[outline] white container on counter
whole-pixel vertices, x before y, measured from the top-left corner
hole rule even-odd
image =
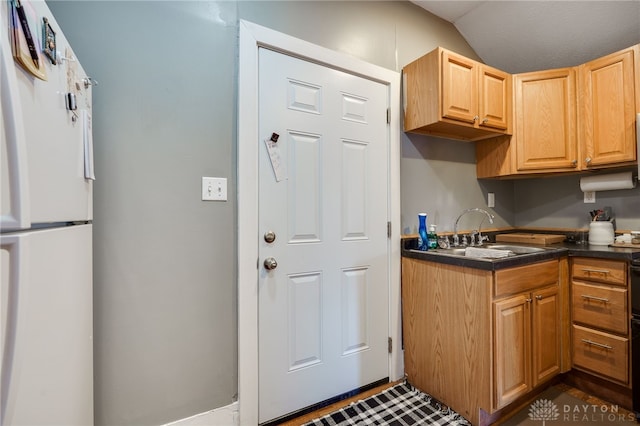
[[[591,221],[589,227],[589,239],[588,241],[590,245],[608,245],[613,244],[615,239],[614,234],[613,224],[609,221]]]

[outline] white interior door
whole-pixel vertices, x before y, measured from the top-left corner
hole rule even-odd
[[[259,281],[258,285],[259,385],[259,421],[264,422],[373,382],[388,377],[389,263],[387,228],[388,215],[389,133],[386,116],[389,100],[388,87],[383,84],[266,49],[259,48],[259,135],[268,140],[273,133],[280,135],[273,149],[273,162],[265,143],[260,140],[259,187]],[[270,270],[262,263],[267,259],[274,259],[278,266]],[[270,231],[276,239],[269,243],[263,235]]]

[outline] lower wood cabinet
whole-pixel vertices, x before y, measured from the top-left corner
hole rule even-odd
[[[565,354],[570,343],[562,332],[563,320],[568,325],[568,268],[566,258],[547,261],[495,271],[490,271],[407,258],[402,258],[402,299],[405,370],[410,383],[452,408],[476,425],[489,424],[493,421],[492,416],[515,400],[564,370]]]
[[[558,286],[555,285],[532,292],[524,293],[498,300],[494,304],[495,350],[496,408],[502,408],[528,392],[538,385],[560,373],[560,310]]]
[[[604,259],[576,257],[572,259],[571,271],[573,364],[575,368],[623,386],[630,387],[629,343],[630,339],[629,294],[627,275],[627,263],[623,261]]]

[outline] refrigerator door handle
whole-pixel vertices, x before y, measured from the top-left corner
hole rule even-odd
[[[8,191],[8,199],[3,197],[3,205],[9,205],[8,211],[1,211],[0,227],[3,231],[8,230],[26,229],[30,227],[30,210],[28,180],[26,141],[18,86],[12,50],[7,37],[1,37],[0,64],[1,119],[4,130],[0,135],[2,142],[6,149],[6,156],[1,165],[8,168],[8,182],[2,184],[2,192]]]
[[[19,376],[21,367],[21,357],[16,355],[16,342],[18,338],[18,334],[21,300],[27,291],[27,268],[25,262],[26,240],[24,235],[11,234],[0,237],[1,250],[7,252],[8,256],[3,255],[3,264],[1,296],[3,306],[1,322],[2,326],[1,335],[2,350],[0,354],[0,425],[11,424],[6,422],[8,418],[12,420],[15,395],[16,380],[14,376]]]
[[[84,175],[85,179],[95,180],[94,165],[93,144],[92,121],[91,112],[87,110],[83,110],[82,113],[83,137],[84,153]]]

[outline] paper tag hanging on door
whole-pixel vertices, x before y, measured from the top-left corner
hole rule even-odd
[[[280,153],[280,149],[277,143],[279,136],[277,133],[273,133],[270,139],[265,139],[264,142],[268,152],[270,160],[275,176],[277,182],[287,179],[286,172],[286,166],[283,161]]]

